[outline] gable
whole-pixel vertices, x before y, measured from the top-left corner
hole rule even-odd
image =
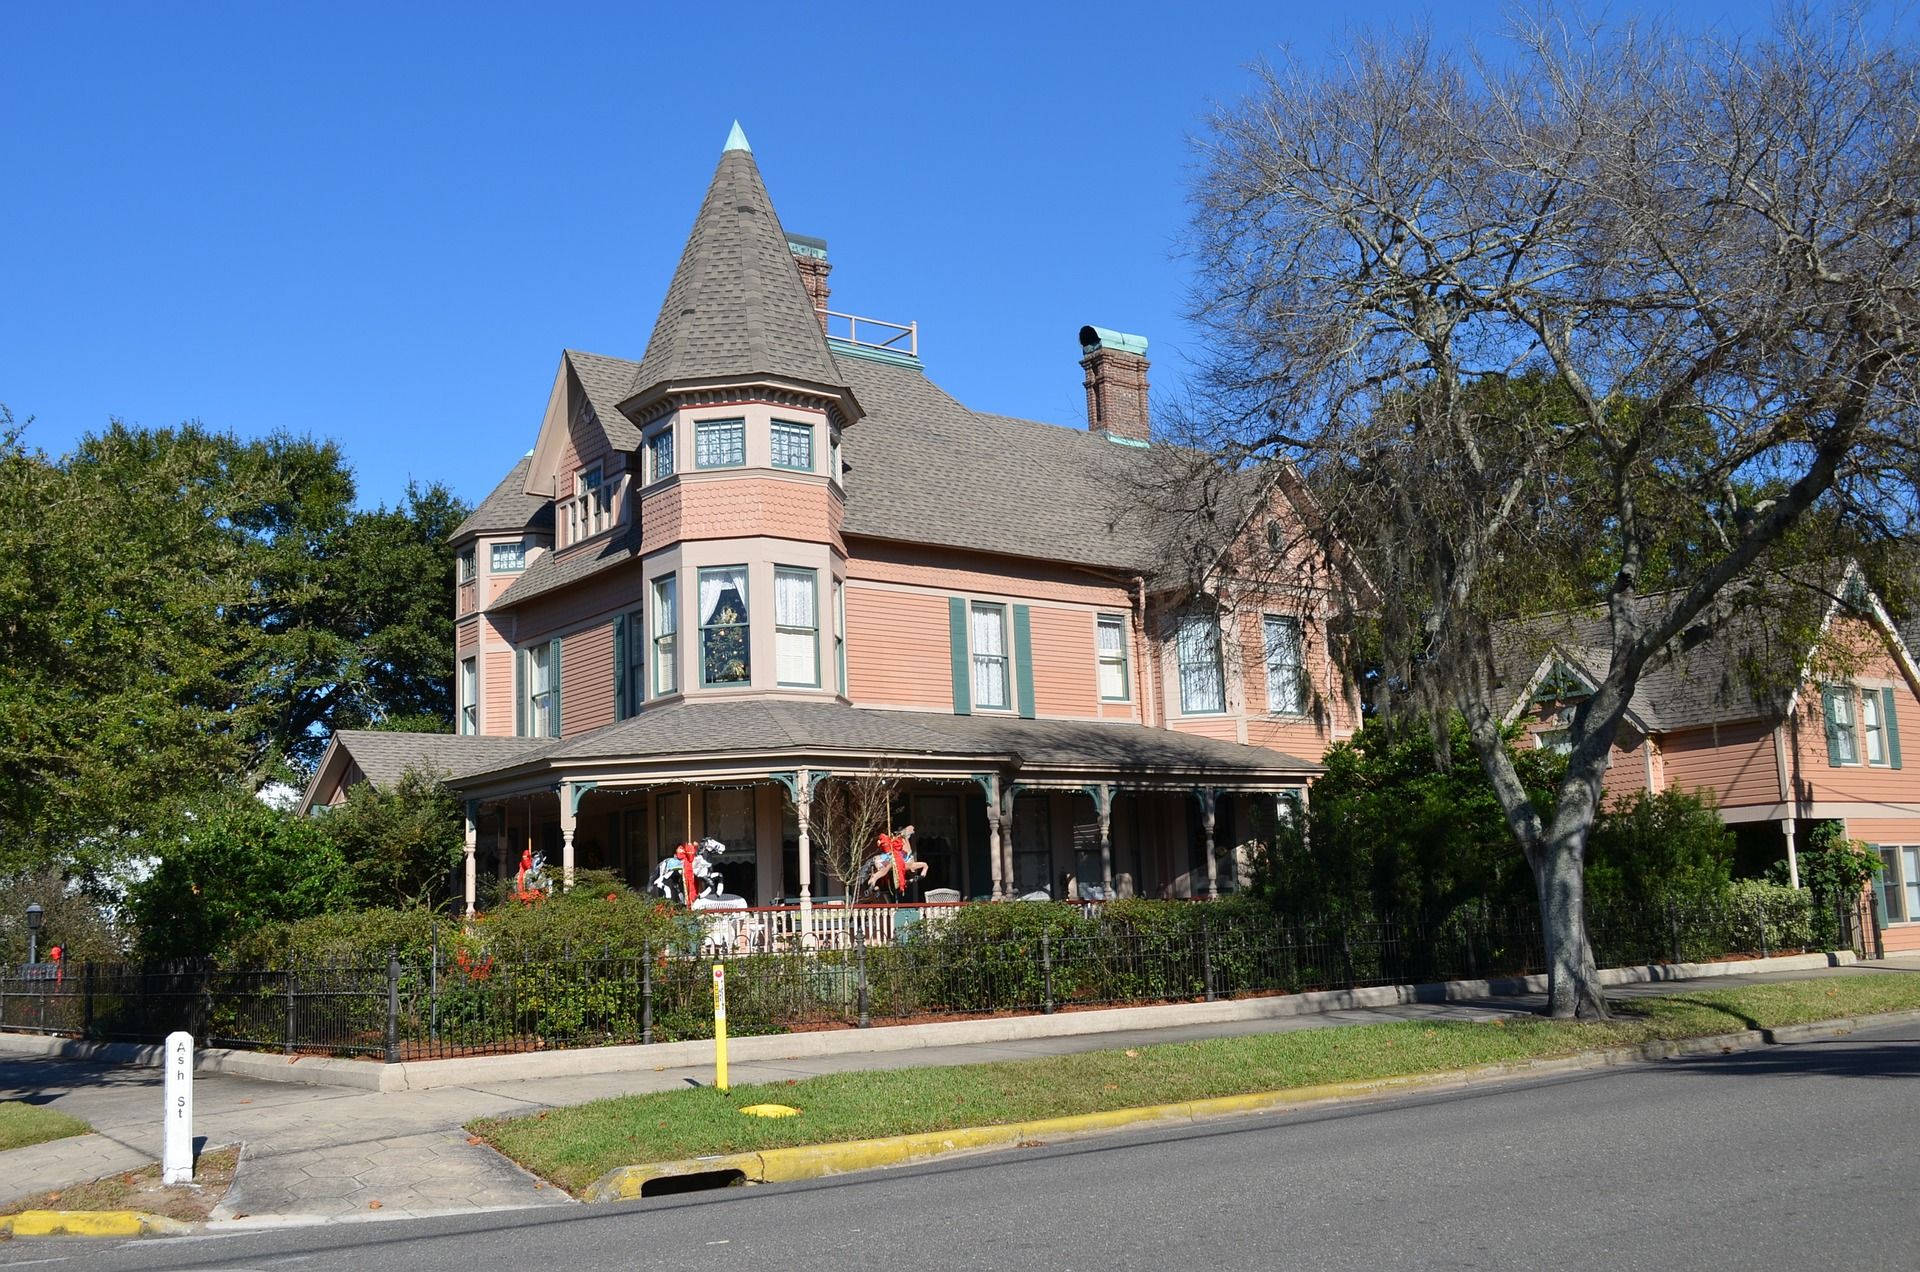
[[[576,369],[576,364],[614,363],[619,360],[595,358],[564,351],[526,474],[526,494],[548,499],[556,498],[570,473],[562,473],[567,455],[596,455],[634,449],[638,437],[629,420],[603,402],[597,405]],[[604,379],[599,366],[590,364],[588,378]]]

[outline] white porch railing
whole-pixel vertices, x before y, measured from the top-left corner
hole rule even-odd
[[[859,942],[869,945],[891,944],[920,924],[937,925],[963,906],[992,903],[953,901],[849,906],[833,901],[813,903],[810,922],[800,906],[783,906],[697,911],[709,923],[703,945],[704,952],[726,954],[848,948]],[[1096,913],[1103,901],[1083,900],[1076,902],[1084,913]]]

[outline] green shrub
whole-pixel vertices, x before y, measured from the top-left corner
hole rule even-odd
[[[1795,889],[1785,884],[1759,880],[1737,880],[1732,883],[1725,894],[1725,909],[1729,916],[1728,949],[1758,953],[1762,947],[1758,938],[1760,925],[1764,922],[1765,948],[1769,953],[1810,950],[1818,947],[1813,920],[1815,899],[1807,889]]]
[[[451,898],[450,880],[464,853],[464,831],[461,805],[457,796],[432,775],[410,768],[388,789],[361,782],[350,789],[346,801],[328,810],[318,821],[350,867],[352,899],[358,906],[409,908]]]
[[[1587,895],[1590,907],[1707,904],[1724,895],[1730,883],[1735,839],[1720,818],[1711,793],[1668,790],[1652,796],[1644,791],[1609,804],[1596,819],[1588,845],[1586,864]]]

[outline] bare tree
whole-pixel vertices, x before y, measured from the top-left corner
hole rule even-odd
[[[890,828],[891,804],[900,782],[899,772],[877,761],[857,776],[829,778],[822,782],[812,798],[810,829],[813,850],[842,888],[850,905],[858,902],[865,883],[862,866],[877,850],[876,839]]]
[[[1196,197],[1197,312],[1215,337],[1207,403],[1215,438],[1234,461],[1294,464],[1321,493],[1321,526],[1356,548],[1380,591],[1385,676],[1424,707],[1460,711],[1538,884],[1556,1016],[1607,1014],[1585,929],[1583,859],[1611,744],[1642,674],[1718,631],[1752,581],[1794,551],[1818,557],[1811,528],[1862,538],[1908,534],[1914,509],[1915,357],[1920,328],[1920,68],[1914,45],[1875,35],[1861,18],[1787,13],[1756,42],[1715,42],[1647,28],[1578,27],[1554,17],[1518,21],[1501,59],[1448,57],[1422,36],[1361,45],[1327,74],[1292,64],[1263,68],[1257,93],[1214,117]],[[1607,618],[1606,675],[1571,717],[1569,766],[1550,813],[1528,798],[1502,737],[1498,642],[1505,622],[1556,604],[1595,605]]]

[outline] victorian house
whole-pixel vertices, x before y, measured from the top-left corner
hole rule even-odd
[[[338,801],[353,781],[389,781],[410,764],[434,767],[468,800],[468,902],[477,871],[509,873],[525,848],[544,853],[568,880],[577,869],[609,868],[640,884],[680,842],[708,836],[726,844],[725,887],[754,905],[810,905],[834,889],[810,849],[811,806],[820,782],[884,765],[902,778],[895,821],[914,823],[928,887],[959,898],[1219,895],[1243,880],[1241,845],[1319,770],[1315,759],[1357,726],[1358,704],[1329,653],[1329,632],[1352,598],[1311,564],[1312,504],[1288,478],[1213,470],[1203,511],[1219,532],[1210,538],[1143,512],[1137,492],[1185,456],[1149,434],[1146,339],[1088,325],[1076,334],[1088,419],[1073,427],[970,411],[930,379],[915,329],[830,308],[826,243],[783,230],[739,126],[727,142],[639,360],[565,350],[532,446],[456,533],[457,732],[446,736],[343,732],[334,738],[305,796],[309,808]],[[1255,555],[1279,568],[1235,569]]]

